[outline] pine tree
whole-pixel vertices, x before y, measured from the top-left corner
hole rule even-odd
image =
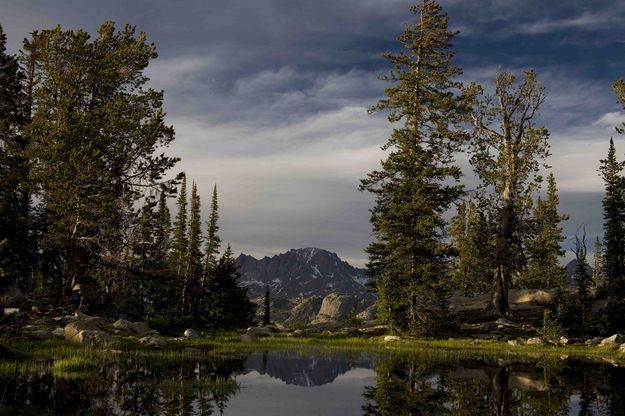
[[[533,214],[535,230],[527,245],[529,258],[528,267],[523,273],[518,283],[521,287],[538,288],[545,288],[564,287],[566,275],[564,268],[559,265],[559,258],[566,254],[560,245],[565,239],[560,223],[569,217],[558,213],[559,199],[554,174],[550,173],[547,179],[547,194],[545,200],[538,198]]]
[[[218,234],[219,229],[218,222],[219,217],[218,210],[218,202],[217,187],[215,184],[213,191],[211,205],[211,210],[208,222],[207,223],[207,234],[204,255],[204,272],[205,276],[209,274],[210,270],[214,268],[217,262],[217,257],[219,254],[219,249],[221,244],[221,240]]]
[[[508,293],[513,275],[521,271],[525,265],[525,254],[523,248],[528,239],[528,227],[532,193],[537,189],[541,179],[539,171],[549,153],[548,132],[544,127],[536,128],[534,119],[545,97],[544,88],[539,84],[533,71],[526,71],[520,83],[513,74],[499,73],[496,78],[494,97],[484,96],[482,88],[474,84],[465,90],[466,98],[473,103],[472,120],[474,131],[471,149],[471,163],[481,182],[479,196],[488,214],[496,222],[491,232],[495,240],[493,282],[490,310],[499,315],[507,314],[509,310]]]
[[[596,236],[594,247],[593,264],[592,286],[595,294],[597,295],[604,289],[606,284],[605,279],[603,253],[603,246],[599,237],[600,236]]]
[[[188,250],[187,227],[187,203],[186,176],[183,172],[180,176],[181,183],[177,200],[177,210],[176,218],[173,225],[173,231],[170,255],[170,266],[173,273],[176,277],[180,279],[184,277],[185,265],[185,257]]]
[[[266,288],[264,300],[263,305],[263,313],[262,326],[266,326],[271,324],[271,309],[270,290],[268,285],[267,284]]]
[[[229,244],[226,251],[221,257],[212,272],[212,277],[209,282],[210,286],[207,289],[207,311],[204,317],[209,325],[218,328],[239,328],[251,325],[254,319],[256,309],[254,304],[249,300],[246,289],[242,288],[239,283],[240,276]]]
[[[99,283],[111,301],[124,283],[126,269],[124,265],[131,225],[137,221],[136,205],[148,193],[168,182],[163,176],[178,160],[165,156],[162,151],[174,138],[173,128],[164,124],[163,93],[147,87],[144,71],[156,54],[154,45],[146,41],[146,36],[128,25],[118,32],[113,23],[107,22],[100,26],[97,36],[92,40],[86,31],[55,29],[32,32],[32,38],[24,43],[22,61],[27,69],[27,93],[32,119],[23,132],[28,139],[27,154],[31,162],[28,181],[36,185],[35,201],[40,205],[38,221],[43,224],[42,253],[52,261],[47,270],[58,283],[63,295],[70,295],[75,283]]]
[[[167,205],[167,193],[165,189],[162,189],[159,195],[159,200],[157,208],[154,234],[156,250],[155,256],[159,261],[162,269],[165,269],[171,241],[170,242],[171,226],[171,218],[170,211]]]
[[[185,260],[184,283],[182,297],[182,304],[184,309],[189,310],[193,313],[196,319],[198,318],[202,298],[200,281],[202,269],[201,236],[201,228],[200,197],[197,192],[197,187],[194,180],[192,186],[191,201],[189,223],[187,240],[188,244]]]
[[[448,30],[448,19],[436,2],[425,0],[420,5],[411,7],[411,12],[417,16],[417,21],[406,25],[399,39],[405,49],[397,54],[388,53],[384,56],[391,62],[392,70],[383,79],[395,83],[386,90],[387,97],[379,101],[370,111],[389,111],[389,122],[403,122],[403,126],[395,129],[383,149],[390,151],[380,170],[373,171],[361,183],[360,189],[374,193],[376,203],[371,216],[374,240],[367,249],[369,256],[368,272],[377,282],[379,314],[394,327],[407,328],[419,333],[436,333],[447,323],[448,260],[452,250],[445,238],[446,222],[442,215],[462,193],[462,187],[454,183],[461,175],[460,169],[452,164],[454,154],[465,137],[464,132],[457,127],[464,114],[457,95],[460,85],[455,79],[461,74],[461,69],[452,63],[453,51],[450,44],[455,34]]]
[[[492,250],[492,242],[488,233],[489,227],[486,219],[483,213],[478,211],[477,207],[473,201],[463,202],[458,207],[457,214],[452,220],[450,225],[449,234],[453,241],[457,254],[454,264],[452,275],[454,288],[460,291],[463,296],[472,296],[487,293],[491,285],[491,274],[492,268],[490,254]]]
[[[619,327],[622,320],[622,313],[625,309],[625,295],[624,290],[625,268],[625,200],[623,194],[624,190],[622,172],[624,163],[617,161],[614,143],[611,138],[607,158],[602,160],[599,171],[605,185],[605,195],[602,202],[604,223],[604,244],[605,250],[603,258],[608,294],[608,303],[607,308],[610,324],[615,328]]]
[[[25,185],[28,167],[24,153],[27,139],[23,136],[22,130],[27,121],[26,106],[26,98],[21,85],[26,75],[19,69],[18,59],[6,53],[6,37],[0,24],[0,288],[16,283],[25,288],[32,264],[31,242],[28,235],[29,223],[28,215],[30,202],[30,197]]]

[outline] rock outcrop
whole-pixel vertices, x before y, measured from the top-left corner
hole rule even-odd
[[[303,325],[313,320],[318,314],[320,310],[323,299],[317,295],[312,297],[301,299],[292,310],[289,317],[284,322],[285,325]]]
[[[315,320],[318,321],[331,320],[340,321],[344,321],[349,318],[350,315],[353,310],[357,312],[359,305],[359,301],[356,297],[349,295],[343,295],[336,293],[332,293],[323,298],[323,300],[319,312]]]

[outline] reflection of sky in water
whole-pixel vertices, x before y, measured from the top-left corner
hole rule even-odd
[[[357,415],[362,415],[361,407],[363,403],[362,393],[366,385],[375,385],[375,374],[373,370],[360,368],[355,368],[339,376],[332,382],[321,386],[309,387],[290,385],[278,379],[252,371],[236,378],[242,389],[228,403],[224,414],[229,416],[244,415],[272,416],[285,415],[291,416],[336,415],[346,416]]]

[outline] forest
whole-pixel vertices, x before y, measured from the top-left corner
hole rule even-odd
[[[6,51],[6,36],[0,27],[0,291],[18,287],[39,308],[68,308],[86,313],[144,321],[164,332],[174,332],[184,327],[241,328],[253,325],[256,309],[241,286],[232,249],[220,240],[217,185],[213,191],[209,218],[200,218],[201,205],[196,183],[175,170],[178,160],[166,152],[175,137],[174,127],[167,124],[163,106],[164,92],[152,89],[144,70],[157,57],[156,46],[130,24],[118,29],[113,22],[104,22],[93,37],[84,30],[50,29],[32,31],[15,57]],[[570,334],[601,334],[622,330],[625,308],[625,167],[610,139],[599,173],[606,187],[603,202],[604,235],[593,242],[593,270],[590,274],[583,219],[570,218],[560,210],[556,178],[549,168],[550,138],[548,127],[539,124],[541,106],[549,98],[538,73],[530,69],[518,74],[499,72],[491,85],[461,82],[463,70],[455,61],[454,38],[459,34],[449,29],[449,17],[437,2],[428,0],[411,8],[412,18],[398,38],[397,49],[384,55],[391,69],[381,78],[389,83],[385,95],[369,111],[386,115],[394,130],[382,147],[387,154],[380,167],[361,180],[360,189],[373,195],[371,218],[373,242],[366,248],[371,289],[377,294],[378,319],[397,331],[426,336],[443,336],[456,331],[459,318],[448,307],[452,292],[468,296],[490,293],[490,302],[481,317],[514,317],[507,300],[511,288],[545,288],[558,290],[557,300],[545,313],[543,327]],[[575,242],[575,291],[567,287],[562,264],[566,239],[561,225],[567,220],[581,223]],[[625,107],[625,82],[617,79],[612,86],[616,101]],[[464,172],[456,160],[467,154],[472,172]],[[464,181],[468,173],[480,180],[473,190]],[[605,299],[605,307],[595,314],[592,304]],[[269,296],[267,292],[264,321],[269,322]],[[625,133],[625,126],[616,126],[616,133]]]

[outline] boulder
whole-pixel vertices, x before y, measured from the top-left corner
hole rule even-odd
[[[601,337],[595,337],[585,341],[585,345],[591,346],[595,346],[600,344],[603,340],[605,338]]]
[[[563,336],[561,336],[559,340],[559,344],[563,346],[567,345],[571,342],[570,341],[567,337]]]
[[[20,308],[4,308],[4,314],[7,315],[16,315],[16,316],[21,314],[21,312]]]
[[[510,290],[509,295],[509,303],[514,304],[530,304],[543,306],[547,306],[555,300],[557,294],[555,290],[549,290],[549,291],[538,289],[522,289],[518,290]]]
[[[191,339],[196,338],[199,336],[197,332],[193,329],[189,328],[184,331],[184,337],[187,338]]]
[[[625,337],[622,335],[618,334],[614,334],[614,335],[604,339],[599,343],[599,347],[617,348],[621,344],[625,342]]]
[[[21,306],[25,303],[26,299],[21,290],[16,286],[10,286],[1,293],[0,294],[0,306],[8,308],[11,307],[17,307]]]
[[[301,299],[292,310],[289,317],[284,322],[285,325],[298,325],[305,324],[313,320],[319,312],[322,302],[322,298],[318,296],[313,296],[313,297]]]
[[[385,342],[393,342],[400,341],[401,338],[399,336],[389,335],[388,335],[383,338],[384,343]]]
[[[620,345],[618,350],[620,351],[618,352],[625,353],[625,343],[624,343]]]
[[[526,341],[526,345],[533,345],[542,346],[547,345],[547,343],[544,339],[537,337],[532,337],[534,338],[530,338]]]
[[[521,345],[518,340],[508,340],[508,345],[516,347]]]
[[[276,332],[272,327],[268,326],[266,327],[251,327],[247,329],[247,335],[249,335],[253,337],[268,336],[274,336]]]
[[[388,325],[374,325],[376,326],[371,326],[362,328],[360,329],[360,333],[364,335],[371,336],[380,336],[386,333],[388,333],[389,328]]]
[[[64,338],[64,329],[62,328],[57,328],[52,331],[51,330],[51,334],[55,337],[60,338]]]
[[[50,331],[44,330],[35,330],[29,333],[30,337],[31,337],[38,340],[43,340],[48,339],[53,337],[53,335]]]
[[[149,335],[139,339],[140,344],[146,347],[160,349],[158,348],[163,348],[167,346],[167,342],[166,339],[156,335]]]
[[[111,335],[104,331],[95,329],[97,330],[82,330],[77,334],[70,339],[70,342],[77,343],[86,346],[92,347],[110,343],[112,339]]]
[[[256,340],[257,339],[253,336],[249,334],[244,334],[240,337],[240,341],[243,342],[252,342]]]
[[[124,319],[120,319],[113,323],[113,328],[122,331],[128,332],[142,337],[147,335],[158,334],[158,331],[151,329],[147,323],[143,322],[131,322]]]
[[[65,339],[69,341],[78,342],[73,340],[80,332],[85,330],[90,331],[100,331],[104,332],[106,323],[106,321],[104,318],[92,317],[87,317],[89,318],[79,319],[66,325],[64,329],[64,333]]]
[[[318,314],[315,320],[318,321],[329,320],[344,321],[349,318],[351,311],[357,309],[359,305],[359,302],[357,298],[351,295],[343,295],[335,293],[332,293],[324,297]]]
[[[358,313],[356,317],[361,320],[366,321],[370,321],[376,319],[377,315],[377,307],[375,304],[368,307],[364,310],[362,312]]]

